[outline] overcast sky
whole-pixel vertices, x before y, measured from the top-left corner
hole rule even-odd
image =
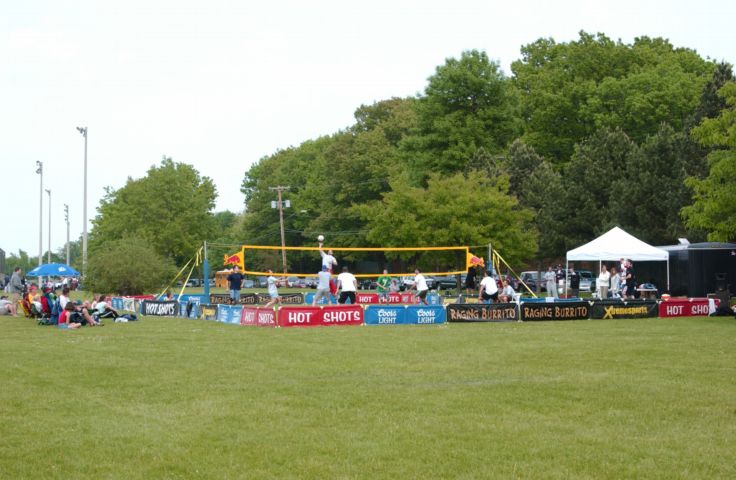
[[[67,238],[62,205],[69,204],[72,240],[82,234],[83,202],[83,139],[75,127],[89,127],[88,176],[88,219],[94,217],[105,186],[121,188],[128,177],[139,178],[165,155],[192,165],[215,182],[218,192],[217,210],[243,211],[243,197],[239,190],[244,172],[263,156],[351,125],[356,107],[389,97],[420,94],[436,66],[468,49],[482,49],[510,75],[510,63],[519,58],[520,47],[544,36],[560,42],[576,39],[579,31],[600,32],[628,43],[642,35],[667,37],[675,46],[695,49],[702,57],[736,62],[736,1],[543,1],[519,0],[512,2],[445,0],[347,2],[343,1],[200,1],[180,0],[72,1],[0,0],[0,164],[2,171],[3,220],[0,224],[0,247],[9,253],[21,249],[38,256],[39,228],[39,181],[35,161],[44,162],[44,189],[51,189],[52,251],[61,247]],[[48,247],[48,195],[43,192],[43,251]]]

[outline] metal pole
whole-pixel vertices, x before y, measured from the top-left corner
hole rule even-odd
[[[43,210],[42,206],[43,202],[43,163],[40,161],[36,161],[37,167],[36,173],[40,174],[40,184],[39,197],[40,201],[39,206],[39,243],[38,266],[42,265],[42,216]]]
[[[88,131],[87,127],[83,127],[84,145],[84,171],[83,216],[83,232],[82,261],[82,278],[86,280],[87,254],[88,233],[87,228],[87,137]]]
[[[66,243],[66,265],[70,265],[70,247],[69,240],[70,234],[69,213],[68,206],[66,203],[64,206],[65,214],[65,218],[67,230]]]
[[[282,187],[278,189],[278,194],[280,226],[281,235],[282,253],[283,271],[286,276],[287,270],[286,256],[285,245],[285,234],[283,216],[282,191]]]
[[[204,244],[204,255],[203,268],[204,294],[208,301],[210,293],[209,276],[210,276],[208,259],[207,254],[207,242],[205,239]]]
[[[47,263],[51,263],[51,191],[50,189],[46,189],[49,199],[49,210],[48,215],[49,219],[48,224],[48,246],[47,259]]]

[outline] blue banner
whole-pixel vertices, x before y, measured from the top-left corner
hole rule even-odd
[[[408,324],[408,318],[406,312],[406,307],[397,305],[384,305],[378,306],[374,305],[366,306],[364,317],[364,323],[367,325],[402,324]]]
[[[441,305],[443,304],[442,297],[437,293],[433,291],[427,295],[426,299],[429,305]]]
[[[407,323],[412,324],[440,324],[446,322],[446,312],[444,306],[431,305],[427,306],[415,305],[406,306]]]
[[[111,307],[116,310],[122,310],[123,308],[123,299],[120,297],[112,297],[111,300]]]
[[[234,324],[240,324],[240,319],[242,307],[238,305],[229,305],[219,304],[218,307],[217,320],[220,322]]]
[[[315,294],[314,292],[310,292],[305,295],[304,302],[307,305],[311,305],[313,301]],[[328,304],[325,298],[323,296],[318,303],[318,305],[326,305]],[[334,295],[330,295],[330,297],[332,304],[337,304],[337,301]]]

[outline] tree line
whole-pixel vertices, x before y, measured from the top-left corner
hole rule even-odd
[[[167,272],[185,263],[205,238],[216,244],[280,244],[278,211],[270,206],[277,196],[271,187],[287,185],[291,205],[284,218],[287,246],[314,245],[317,234],[326,234],[332,246],[386,246],[495,245],[511,263],[554,258],[617,225],[651,244],[669,244],[679,237],[701,240],[727,241],[736,239],[736,133],[736,88],[731,64],[704,59],[691,49],[677,48],[662,38],[639,37],[629,44],[581,31],[577,40],[559,43],[550,38],[524,45],[508,76],[484,51],[470,50],[439,65],[419,96],[385,99],[356,109],[355,122],[340,131],[279,150],[260,159],[245,171],[240,188],[244,196],[244,213],[214,212],[217,190],[211,179],[201,176],[194,167],[166,158],[139,179],[131,179],[118,190],[109,189],[101,203],[90,234],[90,261],[126,241],[136,242],[165,264]],[[212,263],[217,264],[228,247],[210,249]]]

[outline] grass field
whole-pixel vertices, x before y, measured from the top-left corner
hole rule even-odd
[[[702,318],[426,326],[338,327],[306,329],[260,329],[193,320],[148,317],[139,322],[72,331],[36,326],[27,319],[0,317],[0,478],[585,478],[736,478],[736,322],[731,318]]]

